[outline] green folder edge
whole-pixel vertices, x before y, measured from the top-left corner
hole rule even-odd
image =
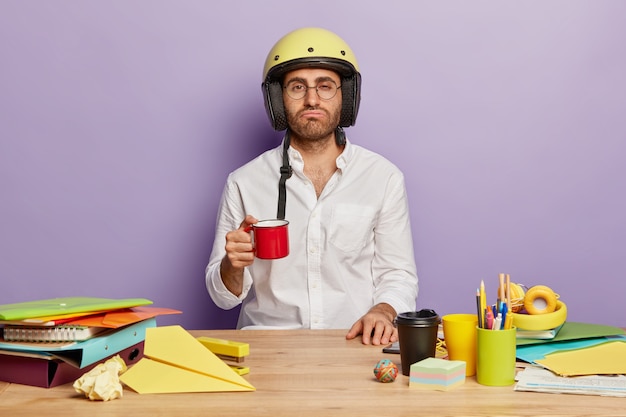
[[[624,329],[614,326],[575,322],[565,322],[562,327],[554,338],[549,340],[533,339],[527,339],[519,338],[516,342],[517,346],[521,346],[538,344],[551,343],[562,341],[570,341],[584,339],[621,335],[626,333]]]
[[[19,320],[42,317],[55,316],[67,314],[95,312],[134,307],[152,304],[152,301],[144,298],[136,298],[114,299],[91,297],[63,297],[57,298],[16,303],[0,305],[0,320]]]

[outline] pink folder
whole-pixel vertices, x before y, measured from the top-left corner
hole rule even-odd
[[[14,352],[0,351],[0,380],[12,383],[35,386],[45,388],[49,388],[68,383],[73,382],[85,373],[97,366],[98,362],[81,369],[74,366],[60,359],[55,359],[30,356],[21,356],[21,354]],[[137,362],[143,357],[144,341],[141,342],[113,354],[103,359],[103,362],[118,353],[128,366]]]

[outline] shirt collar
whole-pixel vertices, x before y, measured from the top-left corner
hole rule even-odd
[[[343,151],[338,157],[336,161],[337,166],[340,170],[344,171],[346,167],[352,159],[354,154],[354,147],[348,139],[346,138],[345,146]]]
[[[352,159],[355,151],[353,146],[347,137],[343,152],[338,156],[336,160],[336,164],[339,169],[343,171],[347,167],[349,163]],[[290,162],[301,169],[303,163],[303,159],[301,155],[297,150],[290,146],[288,152]]]

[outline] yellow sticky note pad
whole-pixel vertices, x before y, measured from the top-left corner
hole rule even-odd
[[[144,357],[121,376],[119,380],[140,394],[151,393],[254,391],[254,387],[180,326],[167,326],[147,329],[144,351]]]
[[[211,351],[217,355],[223,355],[237,358],[241,358],[249,355],[250,351],[249,344],[247,343],[233,341],[202,336],[196,339]]]

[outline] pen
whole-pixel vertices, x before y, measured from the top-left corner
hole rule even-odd
[[[493,328],[491,329],[496,330],[501,330],[502,322],[502,315],[503,314],[499,313],[498,314],[494,321]]]
[[[509,314],[506,319],[504,327],[504,329],[506,329],[508,330],[512,328],[513,318],[513,316]]]
[[[504,273],[500,273],[499,276],[499,291],[498,296],[501,302],[505,299],[505,290],[504,279],[505,275]]]
[[[494,319],[493,312],[491,308],[487,308],[486,315],[486,329],[493,329],[494,323]]]
[[[506,292],[505,296],[507,305],[507,307],[510,311],[511,307],[511,303],[510,284],[510,275],[508,274],[506,274]]]

